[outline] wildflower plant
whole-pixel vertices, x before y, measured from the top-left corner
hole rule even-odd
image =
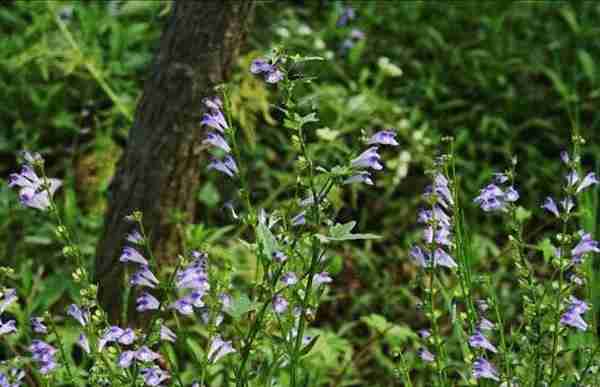
[[[432,184],[426,188],[423,198],[427,206],[418,214],[418,223],[424,226],[423,241],[414,245],[410,251],[411,259],[420,269],[417,286],[422,297],[420,303],[429,326],[419,331],[420,344],[414,353],[424,366],[432,370],[430,380],[434,386],[465,385],[535,386],[592,385],[598,381],[595,373],[600,342],[594,332],[590,332],[589,301],[581,298],[590,293],[585,290],[590,274],[584,262],[600,251],[600,245],[590,234],[581,228],[581,213],[576,208],[583,203],[582,195],[599,182],[594,172],[582,172],[580,146],[586,142],[575,132],[571,151],[562,151],[560,158],[565,168],[561,198],[544,198],[540,209],[556,223],[556,231],[547,244],[531,245],[523,232],[528,212],[518,205],[517,162],[516,156],[509,170],[494,174],[492,181],[471,201],[460,198],[456,186],[458,182],[451,144],[449,154],[439,158],[431,174]],[[471,246],[461,214],[461,206],[476,205],[486,214],[497,217],[507,225],[510,261],[516,268],[521,315],[508,322],[504,300],[498,297],[493,277],[485,274],[475,276],[470,258]],[[412,385],[406,352],[398,354],[400,374],[407,385]],[[453,327],[451,331],[441,328],[440,322]],[[447,279],[454,275],[458,277],[454,282]],[[540,254],[547,259],[540,262]]]
[[[305,359],[320,338],[308,329],[329,286],[334,280],[328,270],[330,264],[329,253],[336,244],[356,240],[375,239],[377,235],[354,233],[356,222],[336,223],[336,209],[329,200],[330,193],[357,183],[366,188],[376,184],[376,174],[383,170],[383,153],[398,146],[393,129],[375,130],[364,141],[364,149],[337,157],[342,161],[329,166],[314,156],[314,123],[318,122],[317,111],[307,111],[297,102],[300,85],[312,79],[302,76],[290,77],[290,69],[320,58],[308,58],[275,51],[270,57],[256,59],[249,70],[279,92],[277,108],[283,115],[283,130],[287,131],[298,160],[292,165],[298,181],[290,193],[291,198],[269,208],[259,208],[252,195],[252,160],[248,160],[240,132],[230,114],[227,87],[220,88],[221,95],[204,99],[205,114],[199,124],[204,130],[203,144],[211,155],[207,168],[222,174],[234,187],[233,199],[227,203],[238,226],[245,229],[246,244],[258,262],[253,282],[234,285],[235,269],[206,253],[211,249],[182,251],[172,267],[161,267],[151,248],[151,241],[144,228],[144,215],[137,210],[127,217],[131,225],[131,232],[124,236],[119,263],[125,267],[127,285],[123,297],[123,315],[118,324],[110,320],[97,301],[97,286],[71,231],[62,220],[60,208],[54,199],[61,181],[46,176],[43,159],[39,154],[23,153],[23,169],[9,177],[9,185],[19,189],[19,199],[24,206],[46,213],[55,221],[56,233],[64,244],[63,254],[72,260],[74,281],[79,293],[59,317],[48,312],[40,316],[30,316],[30,326],[17,326],[15,320],[4,317],[0,321],[0,334],[5,337],[21,330],[29,341],[27,355],[16,351],[10,361],[0,364],[0,381],[19,386],[25,374],[47,386],[64,385],[161,386],[209,386],[216,380],[238,386],[286,384],[294,387],[307,384],[311,370],[305,367]],[[75,343],[82,355],[82,360],[74,363],[64,337],[62,326],[69,326],[77,332]],[[2,313],[18,300],[17,289],[2,288],[0,307]],[[172,346],[184,349],[195,361],[183,369]],[[128,307],[134,305],[136,316]]]

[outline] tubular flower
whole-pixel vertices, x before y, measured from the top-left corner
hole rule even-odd
[[[587,331],[588,325],[582,316],[585,312],[589,310],[589,306],[584,302],[574,297],[571,297],[570,304],[565,313],[561,316],[560,323],[563,325],[573,327],[577,329],[583,331]]]
[[[48,344],[43,341],[39,340],[33,340],[31,345],[29,346],[29,350],[32,354],[32,360],[39,364],[40,368],[39,371],[43,374],[47,374],[56,368],[57,364],[55,360],[54,356],[57,351],[57,349]]]
[[[423,232],[423,238],[425,246],[416,245],[412,247],[409,254],[417,265],[424,268],[441,266],[446,267],[451,269],[457,267],[456,261],[445,250],[451,247],[453,238],[451,226],[452,220],[448,212],[452,211],[454,203],[451,192],[448,180],[443,174],[437,173],[434,177],[433,184],[425,189],[423,196],[428,201],[434,201],[430,209],[424,209],[419,212],[417,220],[420,223],[425,225]]]
[[[262,74],[264,78],[267,83],[275,84],[284,79],[284,73],[278,68],[276,63],[270,63],[267,59],[259,58],[252,61],[250,68],[250,72],[257,75]]]
[[[227,354],[235,352],[235,350],[232,345],[232,341],[224,341],[220,335],[215,336],[211,342],[208,354],[209,362],[214,363]]]
[[[499,381],[498,373],[496,369],[492,364],[482,357],[476,359],[473,365],[472,374],[475,379],[485,378],[494,380]]]
[[[376,133],[372,136],[370,138],[367,142],[368,145],[377,145],[375,144],[384,145],[397,146],[400,144],[395,139],[396,133],[390,130],[383,130],[385,131],[380,131]]]
[[[30,165],[26,164],[22,166],[20,173],[13,173],[9,175],[8,183],[9,187],[19,187],[19,197],[21,204],[27,207],[35,208],[44,211],[48,210],[51,204],[51,199],[55,192],[62,184],[61,180],[51,178],[47,179],[41,178],[36,174],[34,168]],[[35,158],[28,153],[29,157],[26,157],[26,161],[33,162]]]
[[[475,203],[481,207],[483,211],[488,212],[507,211],[507,206],[511,203],[516,202],[519,198],[519,194],[513,186],[510,186],[504,189],[497,185],[507,182],[507,177],[503,174],[496,174],[495,178],[495,182],[488,185],[481,190],[479,195],[474,200]]]
[[[470,336],[468,341],[470,346],[473,348],[480,348],[491,351],[491,352],[496,353],[497,353],[497,349],[496,348],[480,331],[476,331],[474,335]]]

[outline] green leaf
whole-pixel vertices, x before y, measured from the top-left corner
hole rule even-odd
[[[324,243],[332,241],[359,240],[374,239],[380,238],[380,236],[373,234],[352,234],[351,231],[355,226],[356,224],[355,220],[344,224],[337,223],[329,229],[330,236],[318,235],[316,236]]]
[[[207,182],[198,193],[198,200],[202,203],[209,207],[213,207],[217,205],[220,201],[220,195],[214,184],[211,182]]]
[[[518,222],[522,223],[527,220],[531,218],[532,214],[531,211],[529,211],[524,208],[519,206],[516,210],[516,218]]]
[[[256,303],[252,302],[246,294],[242,294],[234,300],[230,308],[225,309],[226,314],[227,313],[235,319],[238,320],[245,314],[248,312],[256,309]]]
[[[316,133],[319,138],[324,140],[327,141],[332,141],[336,139],[339,136],[340,132],[335,130],[333,130],[327,127],[324,128],[316,129]]]
[[[369,316],[365,316],[361,317],[361,321],[363,321],[370,328],[375,330],[380,333],[383,333],[392,328],[393,325],[387,321],[385,317],[378,314],[370,314]]]
[[[265,224],[259,222],[257,229],[257,239],[259,247],[267,259],[271,258],[274,252],[278,250],[278,243],[276,239],[273,235],[270,230]]]

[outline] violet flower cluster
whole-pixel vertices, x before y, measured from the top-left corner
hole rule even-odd
[[[223,105],[221,99],[217,97],[213,97],[204,99],[205,105],[209,111],[205,113],[201,122],[202,126],[207,126],[215,130],[208,132],[207,137],[203,140],[203,144],[208,144],[214,148],[222,150],[226,155],[221,159],[217,158],[212,158],[207,169],[214,169],[227,175],[233,177],[239,173],[238,168],[234,158],[231,154],[232,149],[224,137],[229,126],[222,111]]]
[[[562,221],[566,224],[571,216],[576,205],[577,199],[579,195],[592,186],[598,184],[599,181],[594,172],[589,172],[582,179],[577,172],[577,160],[573,160],[567,152],[563,151],[560,155],[561,160],[568,167],[568,171],[565,177],[565,185],[564,189],[565,195],[558,203],[551,197],[547,197],[541,207]],[[563,246],[556,248],[556,257],[560,259],[565,258],[570,258],[570,262],[568,266],[571,271],[576,271],[583,262],[586,255],[594,253],[600,253],[600,247],[598,241],[594,240],[591,235],[583,230],[579,230],[575,238],[577,242],[569,251],[568,246]],[[560,324],[578,329],[582,331],[587,331],[588,325],[582,317],[585,312],[589,310],[589,306],[584,302],[571,295],[567,307],[560,319]],[[583,282],[574,274],[570,276],[572,282],[577,286]]]
[[[253,60],[250,67],[250,73],[257,75],[262,75],[266,83],[275,84],[279,82],[284,79],[284,74],[279,65],[277,60],[270,60],[263,58],[258,58]]]
[[[35,166],[43,164],[43,160],[40,154],[36,153],[32,154],[24,150],[23,155],[25,163],[21,168],[21,172],[10,174],[8,183],[9,187],[19,187],[19,200],[24,206],[38,209],[44,211],[48,210],[51,205],[51,199],[55,192],[62,184],[61,180],[52,178],[47,179],[39,177],[35,171]]]
[[[519,199],[519,195],[517,191],[512,185],[508,186],[506,184],[509,180],[508,175],[501,173],[495,174],[493,182],[488,185],[481,190],[479,195],[474,200],[475,203],[481,207],[484,212],[503,212],[508,211],[508,205],[515,202]]]
[[[487,337],[486,334],[494,329],[495,325],[485,317],[484,313],[489,309],[488,305],[484,300],[480,300],[476,303],[481,314],[479,322],[474,333],[468,338],[468,343],[471,348],[482,351],[479,357],[473,362],[472,371],[472,376],[476,379],[484,378],[499,381],[499,375],[494,365],[485,358],[485,353],[489,352],[494,354],[499,353],[497,349],[490,341]]]
[[[395,146],[399,145],[395,138],[396,134],[393,130],[384,130],[376,133],[369,138],[366,144],[371,146],[354,159],[350,161],[350,167],[353,171],[353,174],[342,183],[346,184],[359,183],[364,183],[368,185],[373,185],[374,183],[371,177],[371,173],[367,170],[371,169],[377,171],[383,169],[383,165],[380,162],[381,156],[378,154],[380,145]]]
[[[423,196],[432,206],[428,209],[422,209],[418,215],[418,222],[424,225],[423,238],[424,245],[416,245],[411,249],[410,254],[416,264],[422,268],[426,268],[442,266],[452,269],[458,266],[448,251],[452,248],[452,214],[454,203],[448,180],[441,172],[437,172],[434,177],[433,185],[427,187]]]

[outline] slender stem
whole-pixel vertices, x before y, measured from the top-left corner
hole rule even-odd
[[[57,341],[61,355],[62,358],[65,365],[66,370],[69,377],[74,383],[75,379],[71,371],[71,370],[68,359],[65,352],[61,337],[52,318],[49,318],[50,325],[52,333],[54,333],[57,339]]]
[[[507,381],[507,385],[511,385],[512,381],[512,370],[508,356],[508,348],[506,342],[504,330],[504,325],[501,313],[500,312],[498,301],[495,291],[492,291],[491,293],[493,300],[495,313],[498,326],[498,331],[500,335],[500,343],[502,351],[502,356],[505,366],[505,370],[508,374]]]
[[[250,330],[247,337],[244,341],[245,343],[244,347],[241,352],[241,361],[237,371],[237,379],[236,386],[241,387],[246,386],[246,381],[244,377],[245,368],[251,349],[254,340],[257,334],[262,323],[262,320],[266,312],[268,306],[271,302],[271,300],[264,301],[264,303],[256,317],[255,321]]]
[[[558,345],[559,332],[560,314],[560,303],[562,299],[562,294],[564,271],[563,259],[562,255],[566,254],[566,245],[563,243],[561,243],[561,248],[563,253],[559,259],[558,263],[559,267],[559,286],[557,291],[555,307],[555,312],[556,314],[554,323],[553,342],[552,347],[550,375],[550,380],[554,380],[554,375],[557,370],[555,368],[557,355]],[[563,219],[562,233],[563,237],[566,235],[568,224],[568,217]]]

